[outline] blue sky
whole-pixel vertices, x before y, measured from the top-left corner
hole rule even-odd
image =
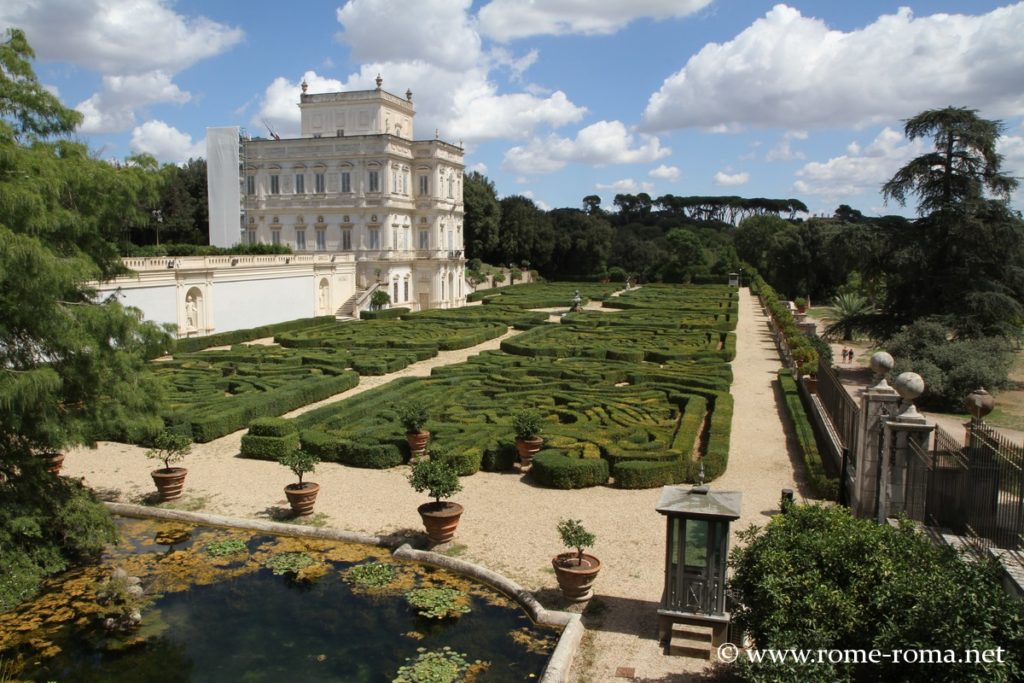
[[[899,166],[924,148],[902,137],[902,120],[930,107],[967,106],[1006,123],[1004,170],[1024,177],[1024,3],[971,2],[762,2],[751,0],[371,0],[280,3],[179,0],[6,0],[0,8],[0,26],[22,27],[36,51],[39,78],[86,117],[79,136],[104,157],[119,158],[144,150],[169,163],[204,154],[206,126],[243,125],[252,135],[266,135],[263,120],[283,136],[297,135],[299,85],[305,77],[312,93],[369,88],[378,72],[391,93],[413,90],[417,113],[415,136],[465,143],[467,168],[482,171],[495,182],[500,195],[525,194],[545,208],[578,207],[585,195],[599,194],[608,208],[617,192],[797,197],[815,213],[828,213],[844,202],[870,215],[914,212],[915,207],[883,206],[877,189]]]

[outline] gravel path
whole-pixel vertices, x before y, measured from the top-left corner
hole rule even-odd
[[[634,668],[636,680],[665,683],[690,679],[682,672],[702,670],[699,661],[665,656],[656,639],[656,612],[663,580],[664,520],[655,510],[661,490],[627,491],[604,486],[568,492],[535,487],[517,473],[479,473],[463,480],[464,490],[453,498],[467,508],[449,552],[502,573],[533,591],[545,606],[563,608],[550,562],[562,550],[555,528],[558,519],[579,518],[598,538],[593,551],[604,563],[584,621],[588,630],[569,679],[575,682],[614,681],[617,667]],[[712,484],[715,488],[743,491],[743,516],[738,529],[750,522],[764,523],[777,508],[781,487],[797,488],[786,436],[779,420],[779,404],[771,384],[778,361],[762,314],[745,289],[741,291],[733,392],[736,401],[728,472]],[[184,464],[189,468],[185,498],[175,506],[244,518],[279,518],[287,508],[282,487],[292,481],[292,474],[276,463],[238,458],[241,431],[206,444],[197,444]],[[311,478],[322,485],[316,509],[320,521],[331,527],[374,534],[395,532],[422,533],[416,506],[427,501],[406,483],[407,466],[381,471],[323,463]],[[104,441],[95,449],[78,449],[68,454],[64,474],[83,478],[107,499],[142,503],[155,490],[148,474],[155,464],[143,458],[144,448]],[[433,367],[462,361],[483,350],[498,348],[499,338],[469,349],[444,353],[387,376],[362,378],[359,386],[288,416],[348,397],[401,376],[427,376]]]

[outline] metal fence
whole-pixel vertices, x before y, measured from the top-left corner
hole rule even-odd
[[[971,538],[978,546],[1019,549],[1024,545],[1024,455],[1024,446],[1013,443],[983,424],[975,422],[968,427],[966,445],[937,426],[933,446],[929,452],[911,443],[911,457],[908,463],[906,512],[909,517]]]
[[[856,453],[858,443],[860,411],[855,401],[849,394],[835,373],[827,363],[823,361],[819,363],[817,377],[817,392],[820,401],[843,445],[849,453]]]

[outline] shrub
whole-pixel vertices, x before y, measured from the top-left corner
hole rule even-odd
[[[408,480],[415,491],[422,493],[426,492],[439,505],[442,499],[449,498],[462,489],[456,469],[450,464],[437,461],[433,459],[421,459],[413,465],[411,473]]]
[[[944,324],[931,320],[920,320],[905,328],[886,343],[885,347],[896,360],[895,375],[905,371],[917,372],[925,381],[926,391],[917,402],[923,407],[951,411],[962,411],[963,402],[968,393],[982,386],[993,390],[1007,385],[1012,356],[1007,341],[1001,338],[952,339]]]
[[[298,484],[300,488],[303,486],[303,474],[314,472],[319,459],[316,455],[300,449],[297,449],[278,458],[278,462],[289,469],[298,477]]]
[[[285,418],[277,417],[263,417],[252,420],[249,425],[249,434],[256,436],[267,437],[282,437],[291,434],[296,434],[298,430],[294,422]]]
[[[796,381],[788,369],[783,368],[778,371],[778,378],[790,419],[795,431],[810,485],[817,497],[829,500],[836,500],[838,495],[838,480],[827,477],[814,432],[798,392]]]
[[[626,489],[635,489],[650,488],[677,483],[680,479],[679,466],[675,461],[659,461],[627,460],[616,464],[613,471],[616,486]]]
[[[264,460],[278,461],[282,457],[300,448],[300,441],[299,434],[295,432],[281,436],[260,436],[252,434],[250,428],[250,433],[242,436],[240,452],[242,457]]]
[[[608,269],[607,277],[610,282],[623,283],[627,280],[627,273],[622,267],[614,266]]]
[[[416,433],[422,431],[428,419],[428,413],[425,406],[421,403],[405,403],[398,406],[397,411],[400,421],[407,432],[412,433]]]
[[[383,289],[377,289],[370,295],[370,304],[375,309],[379,309],[391,303],[391,298],[387,291]]]
[[[472,475],[481,470],[482,460],[482,452],[477,448],[472,448],[460,451],[444,446],[433,446],[429,450],[430,459],[451,465],[460,477]]]
[[[181,462],[191,451],[191,440],[188,436],[169,430],[165,430],[154,437],[150,449],[146,452],[145,457],[162,461],[165,469],[170,469],[173,463]]]
[[[584,550],[593,546],[596,541],[595,535],[587,531],[582,525],[580,520],[566,519],[560,521],[557,525],[557,530],[564,546],[577,551],[577,564],[582,566]]]
[[[365,320],[397,319],[410,313],[411,309],[404,307],[391,308],[376,310],[360,310],[360,319]]]
[[[542,485],[560,489],[575,489],[606,484],[609,477],[609,469],[608,462],[600,458],[582,458],[569,456],[557,449],[547,449],[537,453],[533,460],[530,475],[536,482]]]
[[[498,472],[511,470],[518,461],[518,455],[513,444],[499,444],[485,450],[482,455],[481,467],[484,471],[493,472]]]
[[[534,438],[539,435],[543,425],[543,419],[541,415],[537,410],[531,409],[521,409],[512,414],[512,427],[517,439],[529,439]]]
[[[944,653],[1003,648],[1001,663],[968,663],[958,657],[939,666],[900,662],[885,657],[877,664],[813,662],[809,664],[773,663],[769,658],[739,666],[741,679],[754,682],[783,681],[1020,681],[1024,672],[1024,616],[1018,603],[1003,590],[998,578],[1000,570],[995,561],[964,561],[951,546],[937,547],[908,522],[893,526],[853,517],[845,507],[793,504],[785,514],[774,516],[765,528],[739,532],[741,540],[729,561],[734,571],[730,583],[738,603],[732,617],[761,649],[798,647],[807,650],[888,651],[911,647]]]

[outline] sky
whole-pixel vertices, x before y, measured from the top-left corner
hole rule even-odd
[[[870,215],[915,214],[916,206],[884,205],[878,189],[903,163],[925,150],[930,141],[908,141],[902,133],[904,120],[926,109],[963,105],[1006,125],[1000,145],[1005,172],[1024,177],[1024,5],[974,0],[820,2],[792,0],[784,4],[747,0],[377,0],[278,2],[211,0],[5,0],[0,6],[0,28],[23,28],[37,55],[35,67],[42,83],[85,116],[77,135],[101,158],[119,158],[145,151],[170,164],[205,155],[206,127],[239,125],[252,135],[298,136],[300,83],[305,79],[311,93],[372,89],[379,73],[385,90],[398,95],[414,92],[416,139],[440,138],[465,147],[465,166],[493,179],[499,196],[525,195],[544,209],[581,206],[583,197],[596,193],[610,210],[616,193],[800,198],[814,214],[830,215],[843,203]],[[1017,190],[1012,204],[1024,207],[1024,190]]]

